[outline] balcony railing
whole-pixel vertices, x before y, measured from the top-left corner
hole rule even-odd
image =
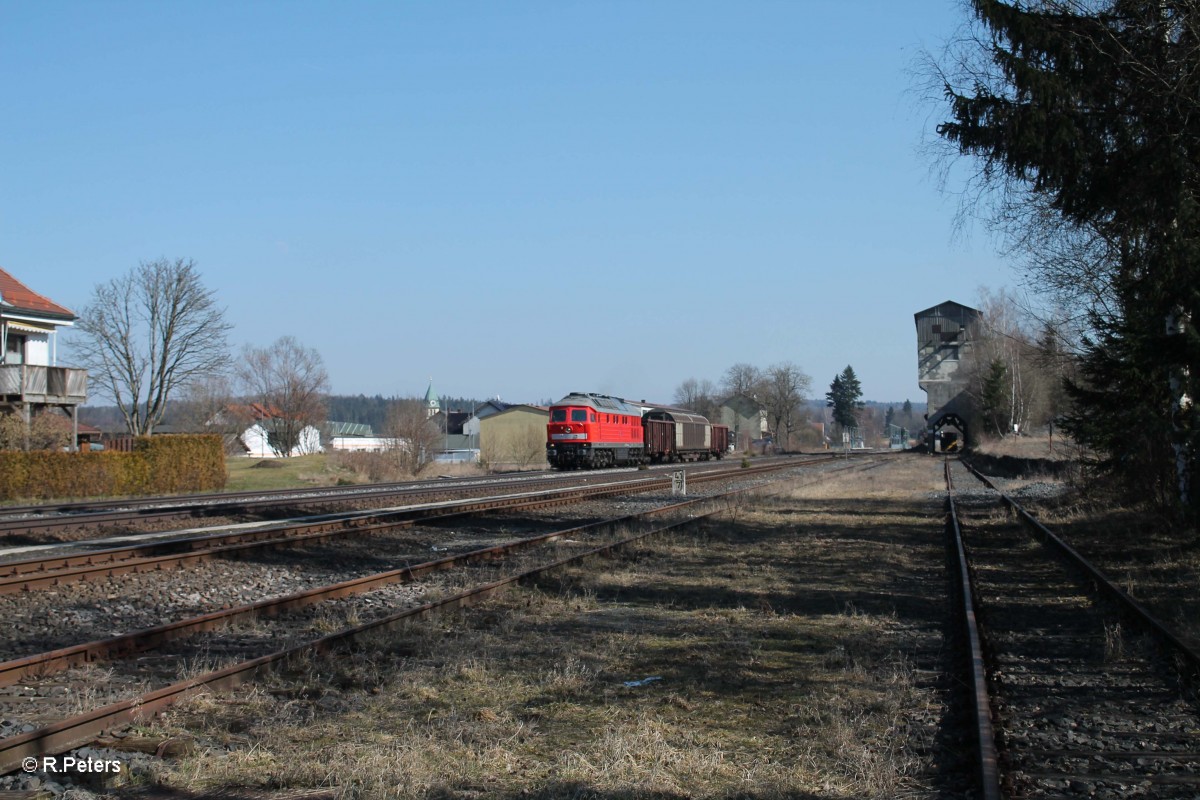
[[[0,365],[0,399],[9,402],[67,405],[77,405],[86,401],[87,385],[87,371],[82,369],[28,365]]]

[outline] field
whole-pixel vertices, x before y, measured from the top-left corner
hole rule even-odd
[[[225,491],[254,491],[327,486],[337,485],[341,481],[345,483],[358,483],[353,473],[330,464],[326,455],[318,454],[281,459],[230,458],[226,460],[228,478]]]

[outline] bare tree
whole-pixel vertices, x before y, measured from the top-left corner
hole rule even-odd
[[[996,435],[1004,436],[1015,431],[1025,431],[1032,425],[1041,425],[1052,419],[1061,404],[1062,360],[1049,350],[1060,341],[1058,337],[1043,330],[1040,339],[1034,332],[1038,321],[1022,309],[1020,303],[1006,291],[990,292],[985,290],[979,303],[984,323],[973,335],[976,341],[972,360],[963,364],[970,378],[969,394]]]
[[[693,411],[711,420],[717,407],[716,402],[717,387],[709,380],[705,379],[699,380],[692,378],[688,378],[677,387],[674,394],[674,402],[682,407]]]
[[[283,336],[268,348],[245,347],[237,373],[249,398],[262,404],[264,412],[270,417],[264,420],[272,449],[281,456],[289,455],[304,443],[303,431],[310,426],[318,431],[325,421],[326,409],[325,399],[329,389],[328,376],[318,351],[304,346],[292,336]]]
[[[413,399],[398,402],[389,412],[384,432],[390,443],[387,454],[404,473],[416,476],[428,464],[432,462],[435,453],[439,451],[443,436],[437,424],[427,414],[422,401]]]
[[[182,387],[179,400],[173,404],[168,420],[192,432],[204,431],[223,432],[223,428],[233,423],[227,411],[234,401],[235,393],[228,374],[222,373],[212,375],[202,376]]]
[[[81,335],[73,343],[77,359],[85,366],[101,394],[111,397],[121,412],[131,435],[149,435],[165,413],[169,397],[178,387],[204,375],[221,372],[230,364],[226,336],[232,326],[225,321],[224,310],[217,305],[213,293],[204,287],[194,261],[161,259],[143,263],[126,275],[96,286],[76,328]]]
[[[763,383],[764,396],[763,401],[775,432],[777,442],[781,442],[784,447],[790,447],[794,429],[804,422],[803,406],[811,389],[811,378],[796,365],[790,362],[784,362],[772,366],[766,370]]]
[[[760,399],[756,396],[762,393],[762,386],[764,377],[761,369],[749,363],[737,363],[728,368],[723,378],[723,387],[728,394],[743,394]]]
[[[235,399],[236,394],[229,375],[222,373],[198,378],[183,388],[180,400],[172,404],[167,420],[190,432],[203,432],[221,435],[226,453],[231,455],[240,454],[244,449],[237,436],[249,425],[258,420],[253,414],[239,407]]]

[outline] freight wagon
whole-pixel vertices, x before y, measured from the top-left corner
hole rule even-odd
[[[675,409],[645,407],[619,398],[592,393],[573,392],[551,406],[547,432],[547,461],[555,469],[589,468],[721,458],[728,449],[729,433],[727,426],[712,425],[702,416]]]
[[[714,457],[720,459],[728,449],[729,431],[727,426],[711,424],[702,416],[682,411],[658,408],[649,410],[643,415],[646,449],[651,461],[655,463],[691,460],[708,460]]]

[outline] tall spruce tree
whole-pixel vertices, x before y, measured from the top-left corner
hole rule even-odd
[[[861,401],[862,394],[861,385],[852,367],[848,365],[842,372],[834,378],[826,395],[827,404],[832,410],[831,414],[834,422],[843,430],[857,427],[857,411],[864,407]]]
[[[1174,501],[1196,512],[1197,424],[1193,401],[1200,364],[1200,211],[1200,0],[1045,0],[1015,4],[986,0],[971,0],[974,13],[985,34],[962,82],[949,77],[944,85],[952,116],[937,131],[960,152],[982,161],[981,175],[1010,199],[1023,198],[1030,207],[1055,213],[1070,227],[1087,230],[1109,244],[1111,278],[1106,283],[1108,313],[1092,314],[1093,335],[1085,342],[1080,381],[1069,390],[1075,404],[1064,423],[1077,440],[1102,454],[1102,464],[1128,479],[1153,472],[1156,484],[1168,476]]]
[[[1001,420],[1007,418],[1006,366],[1001,359],[993,359],[988,366],[988,370],[983,379],[983,383],[979,401],[980,411],[986,422],[990,423],[993,432],[1000,436],[1004,436],[1007,431],[1006,427]]]
[[[1081,363],[1082,380],[1067,383],[1067,391],[1076,408],[1064,421],[1072,435],[1092,446],[1099,455],[1097,465],[1121,480],[1122,484],[1136,497],[1151,499],[1161,505],[1173,504],[1177,496],[1173,463],[1171,420],[1166,414],[1153,412],[1170,406],[1169,384],[1163,380],[1159,368],[1140,369],[1150,346],[1137,326],[1120,321],[1106,325],[1096,336],[1084,342],[1086,356]]]

